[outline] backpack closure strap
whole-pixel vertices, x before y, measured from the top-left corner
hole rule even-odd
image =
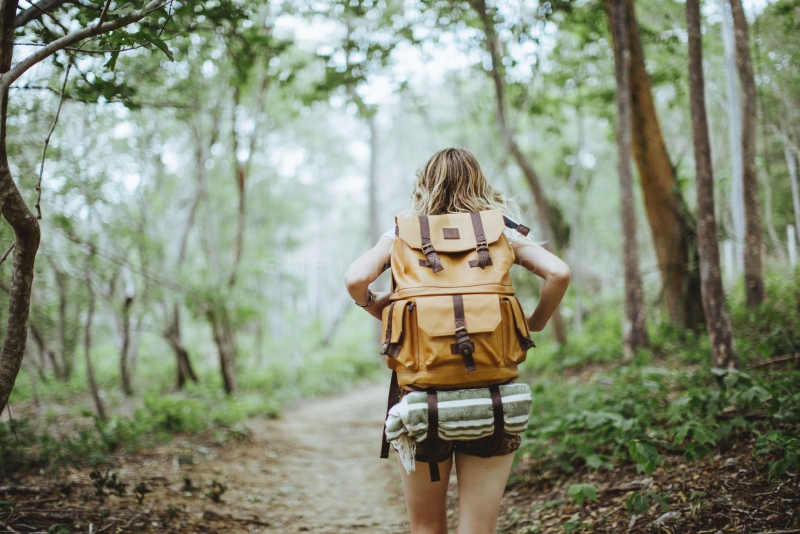
[[[478,260],[475,262],[471,261],[469,262],[471,267],[477,266],[484,270],[487,265],[493,264],[490,257],[488,245],[486,241],[484,230],[482,223],[480,212],[470,212],[471,219],[476,239],[476,248],[478,255]]]
[[[438,432],[438,406],[436,390],[427,390],[428,420],[428,428],[426,441],[427,449],[427,456],[429,467],[431,482],[437,482],[441,480],[436,456],[437,456],[439,439]]]
[[[454,309],[455,323],[455,334],[457,342],[451,345],[451,354],[461,354],[467,372],[477,370],[472,355],[475,349],[474,343],[470,341],[466,326],[463,299],[462,295],[457,294],[452,296]]]
[[[428,216],[419,216],[420,232],[421,235],[422,251],[428,259],[428,267],[432,268],[434,273],[443,270],[439,257],[431,242],[430,235],[430,229]],[[421,265],[423,260],[419,260]]]
[[[387,319],[387,326],[384,343],[380,352],[381,355],[387,355],[391,357],[397,357],[400,352],[400,348],[397,343],[393,344],[391,342],[393,319],[393,311],[396,301],[392,301],[389,307]]]

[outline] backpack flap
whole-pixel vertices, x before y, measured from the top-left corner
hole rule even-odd
[[[422,297],[416,299],[418,312],[417,319],[420,353],[419,361],[429,373],[457,373],[461,375],[475,371],[496,369],[502,366],[502,336],[500,304],[498,294],[465,294]]]
[[[467,213],[458,213],[429,216],[427,218],[430,236],[430,243],[436,251],[447,253],[475,250],[480,242],[490,245],[498,240],[506,227],[502,214],[499,210],[489,210],[474,213],[479,217],[483,232],[483,239],[477,239],[481,235],[476,233],[473,221],[473,214]],[[397,216],[396,221],[399,238],[406,242],[411,248],[423,250],[423,242],[420,225],[420,217],[414,216]]]

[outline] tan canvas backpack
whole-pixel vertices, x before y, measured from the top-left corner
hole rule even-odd
[[[396,373],[398,386],[419,390],[482,387],[510,382],[518,376],[517,365],[525,360],[527,350],[534,346],[521,305],[515,297],[509,271],[514,261],[514,253],[504,234],[507,225],[526,236],[529,230],[505,217],[497,209],[479,212],[424,216],[400,216],[396,218],[396,235],[391,256],[392,286],[391,303],[383,311],[383,344],[381,353],[386,356],[388,366]]]

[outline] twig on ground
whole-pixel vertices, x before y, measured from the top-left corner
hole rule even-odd
[[[796,354],[792,354],[774,358],[767,361],[756,364],[750,367],[750,369],[755,369],[779,363],[800,359],[800,353]]]

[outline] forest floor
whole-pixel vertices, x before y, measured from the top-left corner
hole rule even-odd
[[[280,533],[408,533],[397,463],[378,459],[380,429],[385,407],[386,385],[364,385],[347,394],[302,401],[286,409],[281,420],[250,420],[241,439],[216,446],[201,437],[178,437],[167,444],[133,455],[115,457],[104,469],[63,470],[57,479],[42,473],[25,473],[12,485],[0,486],[0,532],[36,532],[62,534],[73,532]],[[714,533],[721,532],[759,533],[766,532],[800,533],[800,489],[796,475],[779,484],[767,482],[768,463],[752,458],[752,445],[744,439],[723,455],[710,460],[685,465],[680,457],[671,458],[649,478],[625,466],[612,471],[579,471],[570,475],[547,470],[523,454],[516,464],[503,503],[499,533],[620,532]],[[668,496],[669,513],[654,504],[638,517],[628,515],[624,500],[649,489]],[[592,483],[598,489],[598,501],[578,506],[566,493],[573,483]],[[447,510],[453,530],[457,521],[455,475],[451,479]]]

